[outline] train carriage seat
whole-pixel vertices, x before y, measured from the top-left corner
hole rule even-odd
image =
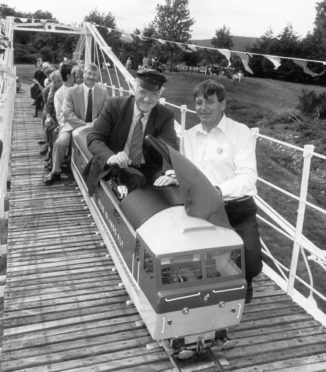
[[[148,185],[137,189],[127,195],[120,203],[120,207],[130,223],[136,229],[141,226],[144,222],[155,214],[165,209],[178,205],[183,205],[179,195],[179,188],[174,186],[162,187],[157,187]]]

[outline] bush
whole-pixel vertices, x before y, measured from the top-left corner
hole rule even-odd
[[[319,107],[319,117],[322,118],[326,118],[326,92],[324,92],[319,95],[320,106]]]
[[[319,94],[319,95],[314,91],[302,90],[302,94],[299,98],[299,103],[298,108],[302,113],[311,115],[316,116],[317,119],[322,118],[326,118],[326,93],[324,92]]]
[[[319,113],[320,99],[316,92],[314,91],[309,91],[303,88],[302,93],[302,94],[299,98],[299,103],[298,108],[302,113],[309,114],[317,114]]]

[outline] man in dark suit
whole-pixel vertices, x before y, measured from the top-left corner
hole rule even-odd
[[[158,186],[166,186],[176,183],[169,165],[164,163],[159,155],[145,144],[143,139],[147,134],[161,139],[174,148],[178,150],[178,142],[174,127],[174,113],[158,102],[160,98],[166,78],[160,73],[154,70],[144,70],[137,73],[134,95],[127,97],[116,97],[109,99],[108,104],[95,122],[91,132],[87,135],[87,145],[94,157],[88,169],[87,184],[91,196],[100,179],[119,168],[123,169],[132,174],[132,188],[149,183]],[[137,146],[137,132],[140,137],[140,151],[135,150]]]

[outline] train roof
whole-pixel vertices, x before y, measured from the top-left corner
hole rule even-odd
[[[137,230],[141,237],[155,256],[185,252],[184,253],[200,249],[209,249],[243,245],[242,239],[233,229],[214,225],[205,220],[187,215],[184,206],[175,206],[165,209],[154,215],[140,226]]]

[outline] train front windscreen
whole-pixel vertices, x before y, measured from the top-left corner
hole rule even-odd
[[[161,283],[165,285],[177,283],[187,283],[195,281],[228,277],[241,275],[241,248],[227,247],[214,250],[210,249],[209,251],[198,253],[184,253],[161,257]]]

